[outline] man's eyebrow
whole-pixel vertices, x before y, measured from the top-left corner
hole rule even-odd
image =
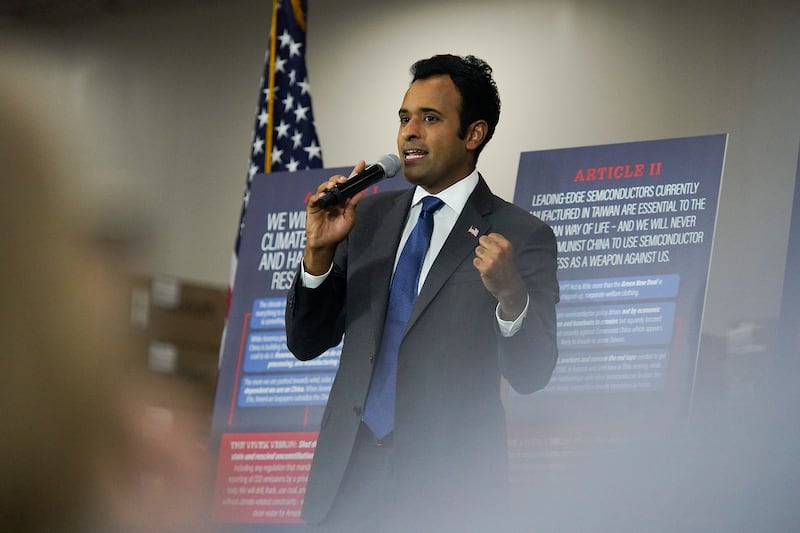
[[[423,107],[418,110],[422,113],[431,113],[441,114],[439,110],[435,108],[429,107]],[[408,109],[404,108],[400,108],[398,112],[398,114],[409,114],[410,112]]]

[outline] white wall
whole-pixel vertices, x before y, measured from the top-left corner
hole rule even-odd
[[[497,193],[511,200],[520,151],[725,132],[730,133],[704,330],[721,335],[738,319],[773,319],[779,310],[789,218],[800,136],[800,8],[796,2],[579,0],[565,1],[310,1],[307,58],[318,130],[327,166],[345,166],[395,149],[396,111],[409,80],[408,68],[414,60],[440,52],[473,53],[493,64],[504,107],[497,133],[480,158],[480,167]],[[42,105],[55,130],[67,129],[53,141],[66,142],[82,170],[71,184],[90,214],[108,205],[148,224],[152,245],[137,260],[136,268],[224,284],[240,206],[268,22],[266,0],[202,1],[120,8],[116,13],[0,27],[0,59],[14,59],[1,68],[48,96]]]

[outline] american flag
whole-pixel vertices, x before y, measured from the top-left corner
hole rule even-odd
[[[232,253],[228,291],[228,303],[229,307],[234,284],[242,233],[253,178],[257,173],[277,171],[292,171],[323,167],[322,154],[315,128],[311,102],[310,89],[305,61],[306,31],[306,0],[271,0],[272,6],[271,29],[266,53],[250,153],[250,161],[235,245]]]
[[[266,54],[252,141],[248,176],[234,253],[233,277],[235,270],[235,262],[239,249],[245,214],[247,208],[252,180],[257,173],[279,171],[293,171],[323,167],[322,154],[315,128],[308,77],[305,60],[307,0],[272,0],[272,18],[270,36]]]

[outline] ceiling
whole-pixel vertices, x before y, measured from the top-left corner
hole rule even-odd
[[[6,26],[33,23],[64,20],[79,20],[85,16],[113,12],[120,12],[132,8],[156,7],[172,5],[184,0],[0,0],[0,23]],[[200,0],[193,0],[194,4]]]
[[[118,0],[0,0],[0,17],[10,20],[28,20],[78,15],[83,13],[117,7],[121,1]]]

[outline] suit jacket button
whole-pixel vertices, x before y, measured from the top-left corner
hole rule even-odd
[[[375,358],[374,354],[371,354],[369,357],[369,361],[370,363],[374,363]]]
[[[353,409],[353,411],[355,415],[360,417],[362,414],[363,410],[361,406],[354,406]]]

